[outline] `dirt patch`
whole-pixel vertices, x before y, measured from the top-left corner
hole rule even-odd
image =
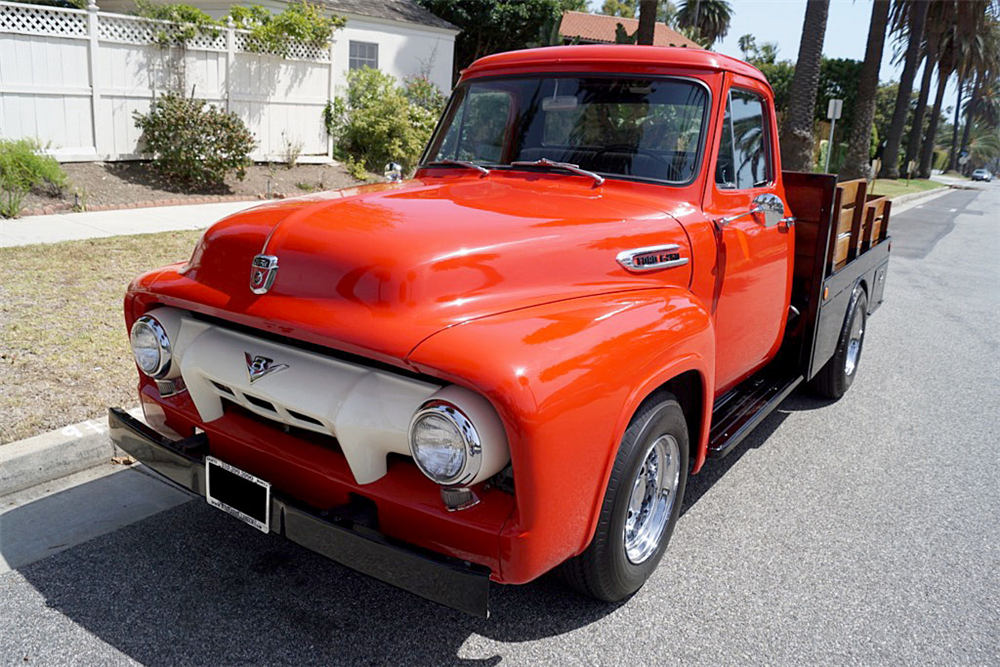
[[[108,406],[134,407],[137,403],[137,370],[132,359],[122,309],[123,298],[128,282],[144,271],[189,257],[202,231],[185,231],[8,248],[3,251],[5,278],[0,281],[0,445],[106,414]]]
[[[321,165],[303,164],[289,169],[282,165],[252,165],[242,181],[230,176],[220,188],[189,190],[179,189],[163,181],[146,161],[104,163],[68,163],[63,165],[70,184],[62,190],[40,189],[31,192],[22,207],[31,210],[49,207],[63,209],[75,206],[125,206],[142,202],[195,199],[210,195],[245,196],[248,200],[268,195],[291,197],[314,191],[331,190],[355,185],[360,182],[350,176],[342,166],[331,164]]]

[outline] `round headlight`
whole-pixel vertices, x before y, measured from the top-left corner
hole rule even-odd
[[[144,315],[136,320],[132,327],[130,340],[134,357],[140,369],[147,375],[154,378],[161,378],[169,373],[171,357],[170,342],[166,332],[157,320],[150,316]]]
[[[412,419],[409,434],[411,454],[420,470],[435,483],[448,486],[465,484],[475,478],[479,471],[482,461],[482,450],[479,434],[466,415],[453,405],[444,401],[437,400],[425,403]]]

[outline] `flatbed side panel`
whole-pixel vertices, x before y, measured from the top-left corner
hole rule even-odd
[[[863,282],[869,298],[869,313],[873,312],[881,304],[889,257],[890,237],[868,250],[827,278],[822,284],[828,298],[822,300],[815,326],[815,340],[806,377],[810,379],[816,375],[833,355],[846,317],[851,294],[854,287],[859,281]]]
[[[785,350],[789,357],[797,360],[801,373],[805,375],[812,357],[824,282],[829,265],[828,258],[833,249],[831,238],[835,229],[833,218],[836,207],[837,175],[787,171],[782,173],[787,201],[791,214],[796,217],[795,264],[793,268],[793,291],[792,304],[801,311],[802,327],[786,343],[798,346],[796,350]]]

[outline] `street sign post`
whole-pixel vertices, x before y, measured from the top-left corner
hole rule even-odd
[[[831,123],[830,134],[824,168],[824,172],[829,173],[830,158],[834,148],[834,143],[833,143],[836,120],[840,118],[842,114],[843,103],[843,99],[829,99],[827,116]]]

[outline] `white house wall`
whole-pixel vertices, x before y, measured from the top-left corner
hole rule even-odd
[[[452,31],[415,27],[395,22],[378,22],[361,18],[349,17],[345,27],[335,33],[335,42],[333,53],[335,66],[334,79],[338,90],[345,85],[349,59],[349,42],[354,41],[378,44],[378,65],[380,70],[394,76],[400,82],[411,76],[424,74],[446,94],[451,90],[455,35]]]

